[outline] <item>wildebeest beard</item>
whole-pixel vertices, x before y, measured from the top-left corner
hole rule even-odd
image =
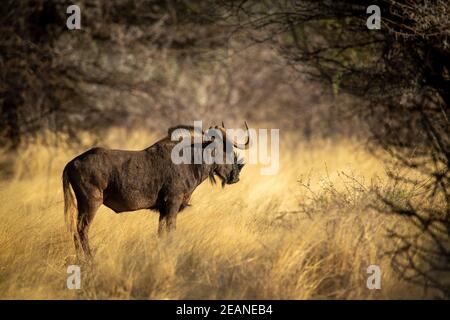
[[[242,169],[244,165],[244,159],[240,157],[236,152],[233,152],[233,163],[215,164],[217,168],[223,166],[230,167],[231,170],[228,175],[223,174],[220,170],[215,169],[210,171],[209,175],[209,179],[212,184],[216,184],[217,182],[214,176],[218,176],[221,181],[222,188],[224,188],[226,184],[232,184],[238,181],[239,174]]]

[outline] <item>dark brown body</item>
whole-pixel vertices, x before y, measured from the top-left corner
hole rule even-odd
[[[70,228],[74,235],[74,239],[77,250],[82,249],[87,256],[91,255],[88,240],[88,229],[99,207],[103,204],[112,209],[117,213],[142,209],[153,209],[160,212],[158,234],[175,229],[177,213],[187,206],[190,198],[196,187],[209,177],[214,181],[214,175],[218,175],[224,184],[237,182],[243,164],[174,164],[171,159],[171,150],[178,142],[166,137],[148,148],[141,151],[112,150],[101,148],[93,148],[71,160],[63,170],[63,185],[65,201],[65,214]],[[68,186],[71,185],[77,201],[78,213],[75,215],[73,195]]]

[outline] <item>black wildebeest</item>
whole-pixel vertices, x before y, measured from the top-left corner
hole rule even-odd
[[[93,148],[71,160],[65,167],[62,175],[64,196],[64,209],[66,221],[73,235],[77,254],[81,251],[88,257],[92,256],[88,241],[88,229],[99,207],[103,204],[116,212],[133,211],[141,209],[154,209],[160,212],[158,234],[175,229],[177,213],[187,206],[191,195],[198,185],[209,177],[213,183],[215,174],[222,180],[222,186],[239,182],[239,174],[243,166],[234,151],[232,157],[233,161],[225,163],[174,164],[171,157],[172,150],[179,141],[171,141],[171,133],[177,129],[189,129],[189,136],[193,137],[196,128],[188,126],[178,126],[169,129],[168,135],[151,146],[141,151],[112,150],[101,148]],[[238,148],[245,149],[249,147],[249,134],[246,122],[247,138],[243,145],[239,145],[227,138],[224,125],[215,127],[221,134],[224,150],[228,151],[227,144]],[[201,151],[215,140],[209,139],[200,143]],[[200,147],[194,141],[189,147],[194,149]],[[76,199],[78,210],[75,210],[74,192]],[[202,137],[207,136],[200,129]],[[73,193],[69,190],[71,185]]]

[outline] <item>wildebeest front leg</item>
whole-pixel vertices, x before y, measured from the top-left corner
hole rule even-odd
[[[166,227],[168,232],[170,232],[176,229],[176,219],[178,211],[179,210],[175,210],[171,212],[170,212],[167,218],[167,220]]]
[[[160,213],[159,226],[158,230],[158,234],[161,235],[164,233],[164,229],[168,232],[176,229],[176,218],[181,206],[183,202],[183,196],[178,196],[169,199],[165,204]]]
[[[162,212],[161,211],[159,218],[158,235],[159,236],[160,236],[164,235],[166,227],[166,218]]]

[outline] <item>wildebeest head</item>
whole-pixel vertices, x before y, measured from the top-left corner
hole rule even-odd
[[[186,135],[191,138],[191,146],[195,146],[195,148],[201,147],[203,153],[203,148],[207,147],[214,142],[220,142],[219,151],[222,147],[224,151],[217,155],[215,148],[211,155],[218,158],[214,162],[214,169],[209,173],[209,178],[212,183],[216,183],[215,175],[219,177],[224,187],[227,184],[233,184],[239,182],[239,175],[244,165],[243,158],[240,158],[237,153],[233,151],[233,147],[235,148],[244,150],[249,148],[250,141],[248,124],[245,121],[246,131],[246,141],[240,145],[227,137],[226,130],[224,123],[222,121],[222,126],[210,127],[206,133],[200,128],[187,125],[179,125],[168,130],[168,134],[171,138],[176,140],[178,138],[180,142]],[[199,137],[203,140],[202,144],[195,143],[195,136]],[[183,132],[177,132],[175,131],[183,128]],[[220,140],[216,141],[217,137]]]
[[[213,182],[215,182],[214,175],[217,175],[221,180],[223,188],[227,184],[233,184],[239,182],[239,176],[240,172],[244,166],[243,158],[240,158],[236,152],[234,152],[234,159],[233,163],[229,164],[225,163],[221,164],[216,164],[216,167],[212,173],[210,177]]]
[[[214,175],[216,175],[220,178],[222,183],[222,188],[227,184],[233,184],[239,182],[239,176],[240,172],[244,166],[243,158],[240,158],[236,152],[231,153],[233,154],[228,154],[232,159],[231,163],[224,158],[224,163],[216,164],[216,166],[210,177],[210,179],[215,183]],[[213,129],[220,131],[223,139],[224,157],[227,157],[227,152],[231,152],[227,148],[227,144],[239,149],[249,149],[249,137],[248,126],[246,122],[245,123],[247,134],[247,138],[245,144],[238,144],[235,142],[230,140],[226,135],[226,130],[223,121],[221,127],[217,126]]]

